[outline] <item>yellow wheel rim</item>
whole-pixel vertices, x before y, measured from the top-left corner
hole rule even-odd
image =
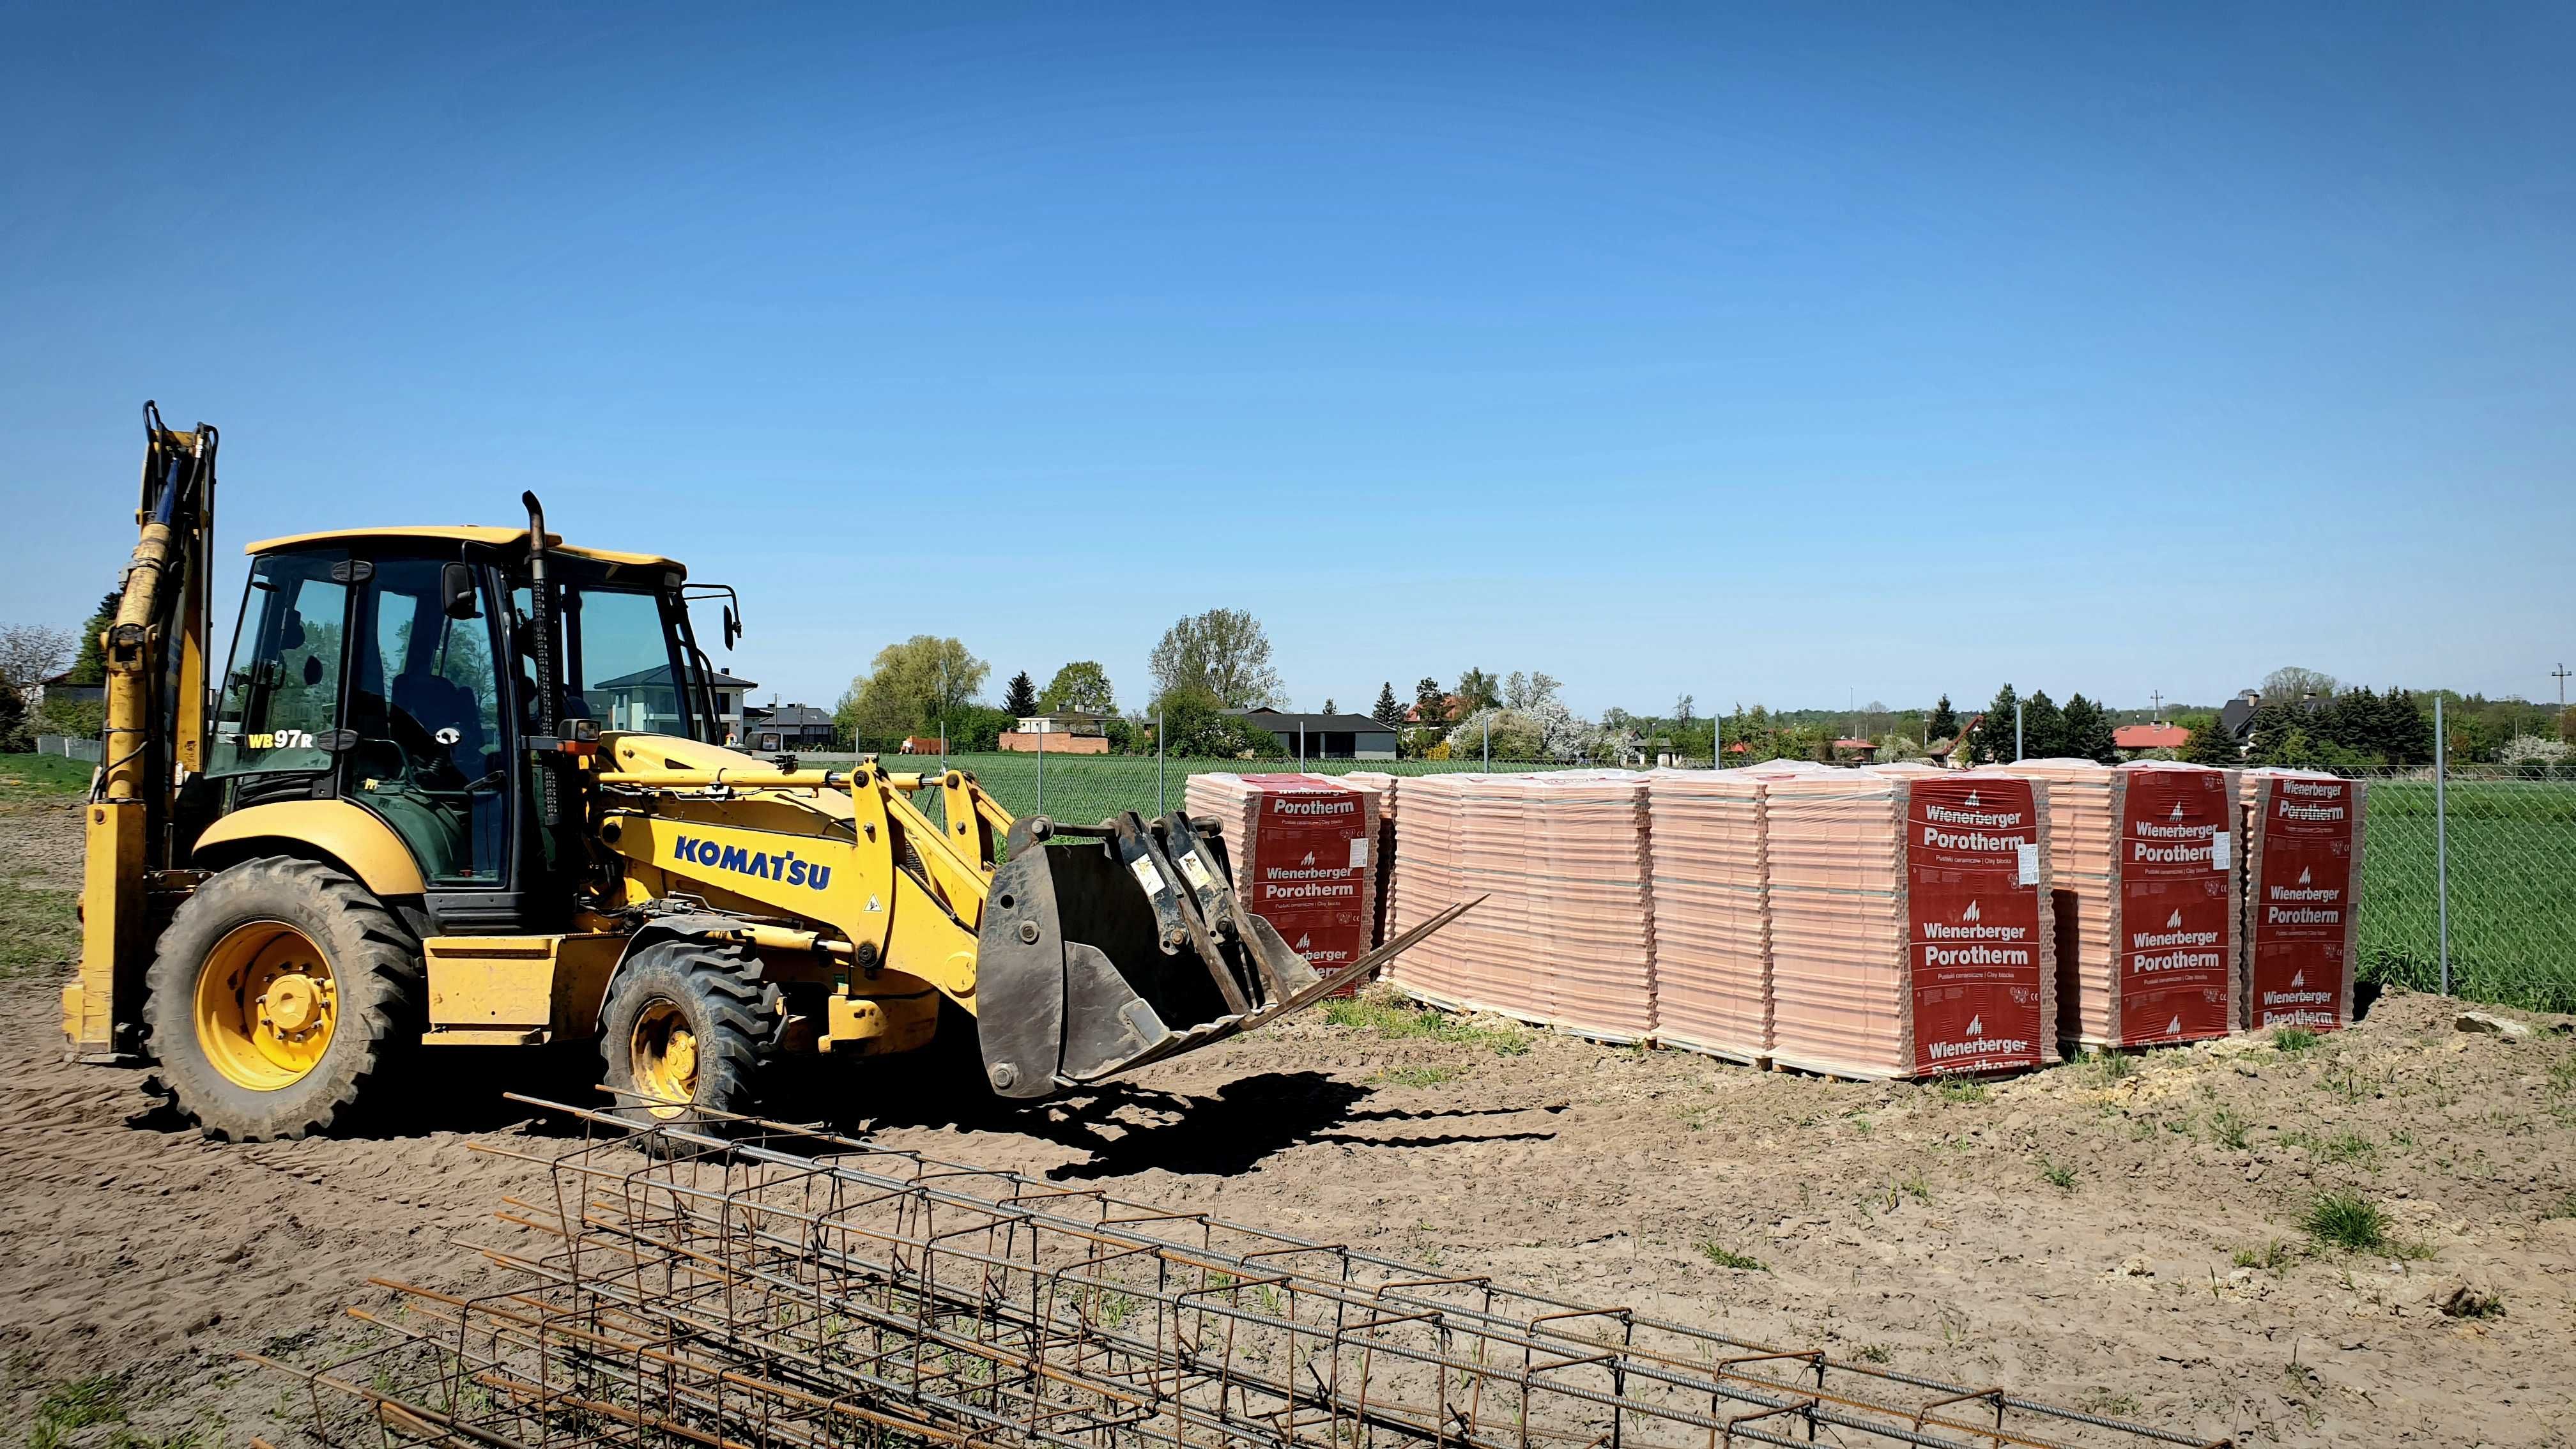
[[[198,974],[194,1018],[197,1041],[204,1057],[226,1080],[252,1091],[276,1091],[302,1081],[320,1062],[332,1041],[339,1009],[336,987],[326,956],[301,930],[276,922],[254,922],[234,929],[211,950]]]
[[[634,1090],[648,1101],[643,1104],[655,1117],[677,1117],[695,1097],[698,1083],[698,1049],[693,1029],[677,1003],[658,998],[647,1003],[638,1014],[630,1039],[629,1059]]]

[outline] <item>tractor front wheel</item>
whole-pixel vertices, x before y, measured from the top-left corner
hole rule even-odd
[[[774,1059],[781,1017],[779,987],[764,980],[758,954],[740,945],[679,938],[652,943],[638,950],[618,971],[602,1013],[601,1032],[606,1084],[617,1098],[616,1113],[644,1127],[664,1126],[723,1134],[730,1117],[747,1114],[755,1104],[763,1070]]]
[[[333,866],[274,856],[243,862],[211,876],[174,914],[146,976],[145,1020],[165,1091],[208,1135],[238,1142],[296,1138],[340,1124],[421,1034],[423,969],[418,941],[364,886]]]

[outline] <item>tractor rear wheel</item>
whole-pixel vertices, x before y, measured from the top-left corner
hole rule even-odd
[[[775,1059],[781,1016],[779,987],[765,980],[757,952],[737,944],[674,937],[642,947],[620,968],[600,1018],[606,1084],[617,1097],[616,1113],[645,1127],[670,1127],[724,1134],[729,1116],[747,1114],[756,1103],[765,1068]]]
[[[334,866],[272,856],[243,862],[213,875],[175,912],[146,974],[145,1021],[165,1092],[209,1136],[240,1142],[295,1138],[341,1125],[379,1079],[416,1044],[422,1029],[422,961],[418,940],[361,884]]]

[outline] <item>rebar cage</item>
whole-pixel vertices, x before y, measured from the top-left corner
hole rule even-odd
[[[1783,1350],[1615,1306],[1589,1305],[1330,1243],[782,1124],[742,1121],[729,1139],[537,1101],[586,1125],[584,1140],[551,1159],[481,1147],[548,1165],[552,1202],[506,1199],[497,1217],[532,1230],[532,1250],[483,1249],[503,1284],[475,1297],[376,1278],[399,1295],[397,1312],[349,1311],[385,1334],[381,1345],[314,1369],[244,1355],[302,1380],[300,1433],[325,1446],[403,1443],[568,1449],[602,1446],[821,1449],[906,1442],[1058,1449],[1714,1449],[1727,1445],[2063,1446],[2228,1443],[1798,1349]]]

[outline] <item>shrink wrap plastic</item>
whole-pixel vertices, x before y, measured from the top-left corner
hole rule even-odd
[[[2363,782],[2303,771],[2257,768],[2240,775],[2244,899],[2241,959],[2242,1026],[2257,1030],[2296,1025],[2316,1030],[2340,1029],[2351,1022],[2365,837],[2366,787]]]

